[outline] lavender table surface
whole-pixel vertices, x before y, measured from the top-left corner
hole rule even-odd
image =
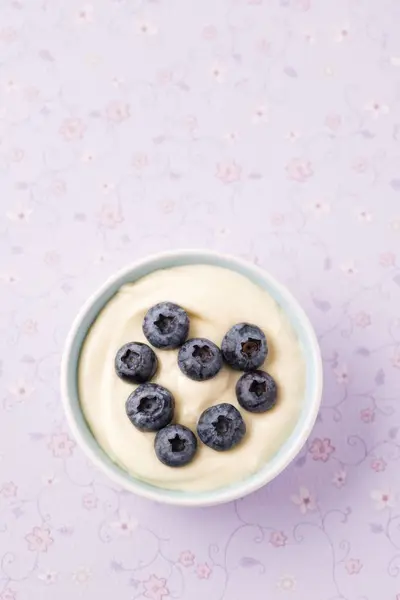
[[[302,600],[387,600],[400,598],[400,311],[400,44],[399,40],[400,4],[397,0],[228,0],[192,2],[185,0],[92,0],[92,4],[59,0],[1,0],[0,51],[1,284],[0,527],[0,600],[135,599],[240,600],[244,597]],[[151,252],[178,247],[208,247],[251,259],[285,282],[300,299],[317,329],[322,349],[326,382],[320,418],[303,453],[274,483],[248,498],[226,506],[195,511],[161,507],[123,492],[90,466],[68,431],[61,406],[58,379],[63,340],[73,317],[83,300],[114,270]]]

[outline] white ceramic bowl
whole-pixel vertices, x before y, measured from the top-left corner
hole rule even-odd
[[[61,387],[64,406],[68,421],[76,440],[84,451],[95,464],[115,482],[129,491],[159,502],[185,506],[205,506],[228,502],[246,495],[262,487],[278,475],[296,456],[306,441],[315,422],[320,405],[322,389],[322,368],[320,352],[316,336],[306,314],[286,288],[263,270],[243,260],[209,251],[186,250],[164,253],[149,257],[125,268],[114,275],[86,302],[75,319],[67,339],[61,367]],[[224,267],[242,274],[267,291],[280,305],[288,317],[296,333],[304,354],[306,369],[306,386],[301,413],[293,431],[274,456],[258,471],[247,478],[225,487],[212,491],[192,493],[158,488],[133,477],[112,461],[99,445],[93,435],[84,417],[80,406],[77,376],[81,348],[88,331],[100,311],[123,284],[134,281],[156,270],[191,264],[206,264]]]

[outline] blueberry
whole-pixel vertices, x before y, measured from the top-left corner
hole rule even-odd
[[[276,404],[277,388],[275,381],[269,373],[259,370],[243,374],[237,382],[236,387],[236,394],[239,404],[248,411],[255,413],[263,413],[273,408]]]
[[[223,403],[211,407],[205,410],[200,417],[197,426],[197,432],[200,439],[204,444],[215,450],[220,451],[228,450],[239,444],[246,432],[246,425],[239,411],[232,405],[227,403]]]
[[[188,315],[184,309],[177,305],[170,302],[162,302],[150,308],[144,317],[143,326],[143,332],[149,342],[157,348],[164,349],[171,349],[179,347],[187,338],[190,324]]]
[[[238,323],[229,330],[223,339],[221,347],[222,353],[225,360],[231,367],[237,370],[248,371],[256,369],[264,363],[268,353],[268,349],[266,337],[259,327],[246,323]]]
[[[141,431],[158,431],[170,423],[173,417],[175,403],[172,394],[165,388],[159,385],[152,383],[146,383],[139,386],[128,398],[126,402],[126,414],[134,426]]]
[[[158,432],[155,438],[154,446],[157,457],[164,464],[173,467],[181,467],[191,462],[195,455],[197,448],[197,439],[193,432],[188,428],[178,423],[173,425],[169,425]]]
[[[209,379],[213,377],[219,372],[222,367],[223,363],[221,352],[219,348],[212,342],[204,338],[192,338],[185,342],[179,351],[178,358],[178,364],[182,372],[189,378],[197,381],[201,381]]]
[[[143,383],[149,380],[153,376],[157,369],[158,363],[157,358],[154,352],[148,345],[138,342],[132,342],[126,344],[119,349],[115,358],[115,369],[118,376],[124,380],[133,383]]]

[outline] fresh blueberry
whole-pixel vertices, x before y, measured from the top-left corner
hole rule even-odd
[[[246,425],[239,411],[232,405],[227,403],[223,403],[211,407],[205,410],[200,417],[197,426],[197,432],[200,439],[204,444],[215,450],[220,451],[228,450],[239,444],[246,432]]]
[[[157,457],[164,464],[173,467],[181,467],[191,462],[195,455],[197,448],[197,439],[193,432],[188,428],[179,424],[173,424],[161,429],[157,434],[155,438],[154,446]]]
[[[277,392],[277,388],[275,380],[268,373],[260,370],[255,371],[243,374],[237,382],[236,387],[236,394],[239,404],[248,411],[255,413],[263,413],[273,408],[276,404]]]
[[[178,355],[178,364],[182,372],[191,379],[198,381],[203,381],[212,378],[219,372],[222,367],[223,363],[221,352],[219,348],[212,342],[204,338],[192,338],[185,342],[180,349]]]
[[[170,423],[173,417],[175,404],[172,394],[165,388],[159,385],[152,383],[146,383],[139,386],[128,398],[126,402],[126,414],[134,426],[141,431],[158,431]]]
[[[164,349],[171,349],[179,347],[187,338],[189,330],[189,318],[185,310],[179,306],[170,302],[162,302],[150,308],[144,317],[143,326],[143,332],[149,342],[157,348]]]
[[[264,363],[268,353],[268,347],[266,337],[259,327],[246,323],[238,323],[229,330],[223,339],[221,347],[222,353],[225,360],[231,367],[237,370],[248,371],[256,369]]]
[[[151,379],[157,369],[158,361],[154,351],[146,344],[138,342],[132,342],[126,344],[119,349],[115,358],[115,369],[118,376],[124,380],[133,383],[143,383]]]

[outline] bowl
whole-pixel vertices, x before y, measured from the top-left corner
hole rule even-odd
[[[129,491],[149,499],[163,503],[184,506],[206,506],[229,502],[247,495],[267,484],[286,468],[303,447],[314,425],[320,405],[322,390],[322,365],[319,345],[311,323],[299,304],[286,288],[264,270],[244,260],[210,251],[196,250],[180,250],[154,255],[135,263],[121,270],[107,280],[102,287],[88,299],[77,315],[67,338],[61,365],[61,386],[64,408],[70,428],[79,445],[95,465],[117,484]],[[80,405],[78,386],[78,367],[81,349],[86,336],[97,315],[123,284],[135,281],[156,270],[191,264],[204,264],[224,267],[242,274],[267,291],[283,309],[296,333],[304,355],[306,370],[306,384],[302,408],[295,428],[273,457],[259,470],[247,478],[225,487],[205,492],[188,492],[159,488],[135,478],[113,462],[99,445],[87,424]]]

